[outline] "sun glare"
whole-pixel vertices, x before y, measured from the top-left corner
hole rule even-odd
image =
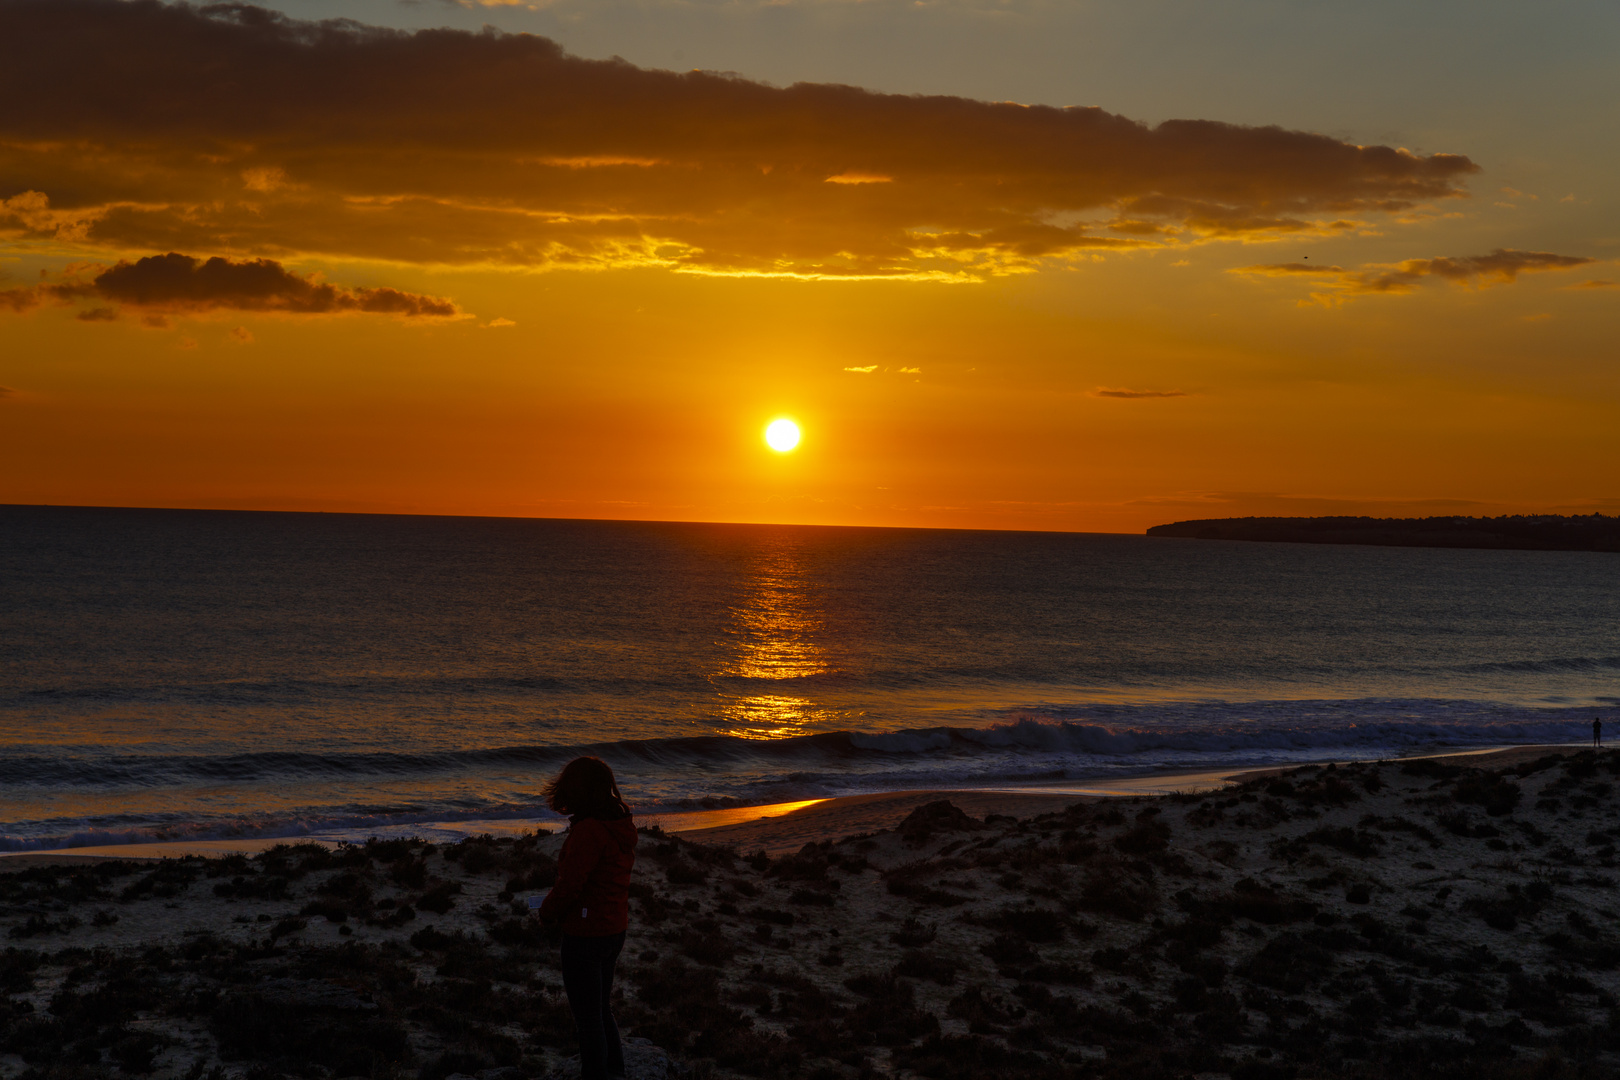
[[[797,424],[787,419],[778,419],[771,422],[765,430],[765,441],[775,451],[784,453],[793,450],[800,442],[800,430]]]

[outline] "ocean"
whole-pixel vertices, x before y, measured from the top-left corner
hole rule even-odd
[[[1370,757],[1518,743],[1580,741],[1620,698],[1620,557],[1612,554],[1374,548],[1179,540],[1120,535],[0,506],[0,851],[202,838],[393,834],[460,823],[546,821],[539,785],[572,755],[598,753],[612,764],[638,813],[728,807],[906,788],[1044,785],[1161,771]]]

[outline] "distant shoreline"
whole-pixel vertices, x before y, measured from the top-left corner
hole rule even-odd
[[[1588,516],[1539,515],[1535,516],[1391,518],[1353,517],[1259,517],[1189,520],[1151,527],[1145,531],[1149,537],[1291,543],[1474,549],[1620,552],[1620,518],[1596,514]]]

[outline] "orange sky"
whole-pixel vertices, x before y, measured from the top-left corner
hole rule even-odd
[[[1467,143],[1468,123],[1413,150],[1296,118],[1140,122],[1120,113],[759,81],[578,58],[544,37],[305,24],[103,0],[0,0],[0,271],[0,502],[136,505],[1130,531],[1177,518],[1286,513],[1479,513],[1616,510],[1615,224],[1604,194],[1542,167],[1534,190]],[[800,421],[805,441],[787,456],[763,445],[764,424],[782,414]],[[1367,131],[1387,129],[1388,115],[1369,108]]]

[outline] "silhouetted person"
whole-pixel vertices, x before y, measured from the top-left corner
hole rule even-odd
[[[1600,718],[1595,718],[1592,725],[1593,743],[1594,748],[1601,748],[1602,727],[1602,723]]]
[[[619,793],[611,767],[596,757],[579,757],[568,763],[543,791],[550,808],[571,818],[568,835],[559,856],[556,882],[537,912],[542,923],[561,922],[560,964],[564,987],[575,1021],[580,1044],[581,1080],[604,1080],[625,1075],[622,1045],[610,1004],[616,962],[625,942],[628,919],[628,891],[638,835],[629,809]]]

